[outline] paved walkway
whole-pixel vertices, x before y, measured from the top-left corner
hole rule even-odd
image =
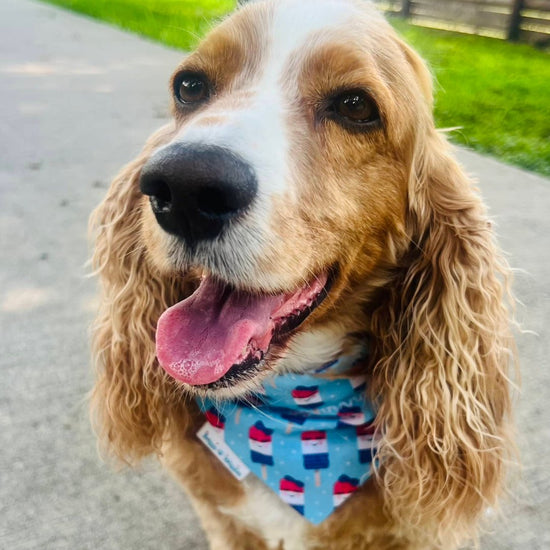
[[[86,394],[90,387],[87,330],[94,304],[94,282],[85,278],[87,215],[101,198],[112,175],[138,151],[146,136],[167,117],[167,79],[181,54],[98,23],[29,0],[1,0],[0,7],[0,341],[1,356],[0,413],[0,547],[12,550],[35,549],[154,550],[205,549],[205,543],[188,503],[174,483],[151,462],[140,471],[114,474],[98,460],[87,417]],[[550,548],[550,496],[548,403],[550,399],[550,347],[548,282],[550,278],[550,181],[462,150],[459,157],[477,177],[498,224],[503,247],[510,252],[511,263],[528,273],[518,273],[516,291],[524,304],[518,313],[526,328],[538,332],[519,339],[523,366],[523,394],[519,406],[520,445],[524,464],[523,478],[506,510],[507,519],[481,543],[483,550],[540,550]]]

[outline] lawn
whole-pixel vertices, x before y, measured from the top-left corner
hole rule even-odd
[[[550,176],[550,54],[527,45],[511,44],[501,40],[415,27],[397,19],[392,19],[392,25],[428,60],[436,78],[436,120],[439,128],[460,127],[450,135],[454,141],[520,166]],[[234,0],[46,0],[52,3],[102,19],[175,47],[191,49],[208,28],[212,21],[229,11],[235,4]]]
[[[512,44],[502,40],[415,27],[398,20],[391,20],[395,27],[428,61],[436,78],[436,122],[441,127],[461,127],[451,135],[453,140],[485,153],[499,157],[503,160],[550,176],[550,54],[524,44]]]
[[[227,14],[236,4],[236,0],[45,0],[51,3],[101,19],[174,47],[186,50],[191,49],[210,26],[213,20]]]

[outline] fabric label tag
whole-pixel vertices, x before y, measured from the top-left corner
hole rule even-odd
[[[213,426],[208,421],[197,431],[197,436],[231,473],[234,477],[240,481],[244,479],[250,472],[249,468],[245,464],[227,445],[223,438],[223,432]]]

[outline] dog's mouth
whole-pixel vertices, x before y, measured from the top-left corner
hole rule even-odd
[[[279,347],[287,341],[295,329],[304,322],[326,297],[333,279],[327,272],[318,276],[294,292],[274,294],[250,292],[236,288],[211,276],[204,276],[194,294],[166,310],[157,322],[156,347],[158,360],[167,373],[179,381],[206,389],[229,388],[242,380],[254,377],[261,369],[265,359],[273,347]]]

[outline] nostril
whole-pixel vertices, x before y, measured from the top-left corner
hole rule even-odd
[[[221,217],[234,214],[241,208],[238,199],[235,194],[231,189],[225,189],[217,187],[202,187],[198,192],[196,200],[198,209],[203,215],[211,217]]]
[[[169,186],[162,180],[155,180],[148,182],[147,189],[143,191],[150,196],[150,200],[153,210],[157,213],[167,213],[171,211],[172,207],[172,195]]]
[[[175,142],[156,151],[141,169],[139,186],[142,193],[149,197],[151,208],[160,227],[168,233],[183,239],[191,246],[200,241],[213,239],[243,218],[252,206],[257,196],[258,184],[253,168],[243,159],[229,150],[217,146],[195,145]]]

